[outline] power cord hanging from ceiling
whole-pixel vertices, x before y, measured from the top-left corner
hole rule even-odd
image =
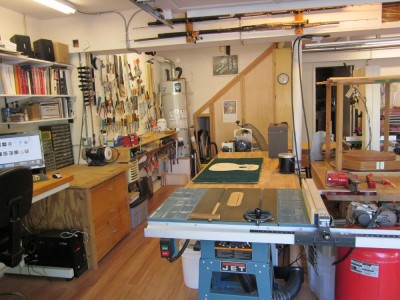
[[[328,37],[327,35],[317,36],[319,35],[302,35],[304,36],[297,37],[293,43],[292,49],[291,72],[291,78],[293,78],[294,70],[293,71],[294,64],[293,59],[294,51],[297,51],[297,57],[299,64],[298,69],[298,73],[300,84],[300,93],[302,108],[303,117],[304,119],[307,138],[307,146],[308,168],[308,172],[310,172],[307,176],[311,174],[311,152],[309,132],[305,110],[303,89],[302,78],[302,70],[300,62],[300,42],[304,39],[308,39]],[[297,175],[301,186],[301,167],[300,162],[298,157],[297,140],[296,134],[294,110],[293,87],[293,80],[291,80],[292,96],[291,95],[292,113],[293,132],[294,140],[294,147],[297,158],[296,160],[297,168]]]
[[[129,19],[128,22],[126,19],[124,15],[117,11],[106,11],[102,12],[90,13],[84,12],[77,10],[79,13],[87,15],[100,15],[104,14],[115,13],[122,17],[123,21],[124,19],[125,38],[126,48],[128,51],[132,51],[138,54],[141,54],[141,52],[135,49],[130,47],[129,28],[129,26],[133,18],[139,13],[143,11],[144,10],[141,10],[135,11]]]

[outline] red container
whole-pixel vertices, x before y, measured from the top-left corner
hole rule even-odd
[[[345,260],[336,265],[335,294],[335,300],[400,300],[400,250],[396,249],[357,248],[356,247]],[[338,260],[345,256],[348,252],[350,248],[338,248]]]

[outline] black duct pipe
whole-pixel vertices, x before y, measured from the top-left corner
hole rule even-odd
[[[275,278],[285,279],[286,284],[279,289],[272,292],[272,300],[290,300],[294,299],[299,292],[301,288],[304,278],[304,269],[300,267],[274,267]]]

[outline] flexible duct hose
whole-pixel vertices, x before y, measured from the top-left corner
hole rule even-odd
[[[268,145],[265,139],[257,128],[251,124],[248,123],[242,126],[244,128],[251,129],[253,137],[257,143],[261,151],[267,151],[268,149]]]
[[[304,276],[304,272],[302,268],[298,267],[291,267],[289,271],[288,272],[288,279],[285,285],[281,288],[272,292],[272,299],[275,300],[292,300],[297,295],[301,288],[303,282]]]

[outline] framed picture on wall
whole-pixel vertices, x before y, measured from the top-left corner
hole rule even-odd
[[[235,100],[223,100],[222,104],[223,106],[223,122],[226,123],[234,123],[238,119],[237,114],[237,101]]]
[[[238,56],[236,55],[231,55],[227,56],[214,56],[213,59],[213,75],[229,75],[238,74]]]

